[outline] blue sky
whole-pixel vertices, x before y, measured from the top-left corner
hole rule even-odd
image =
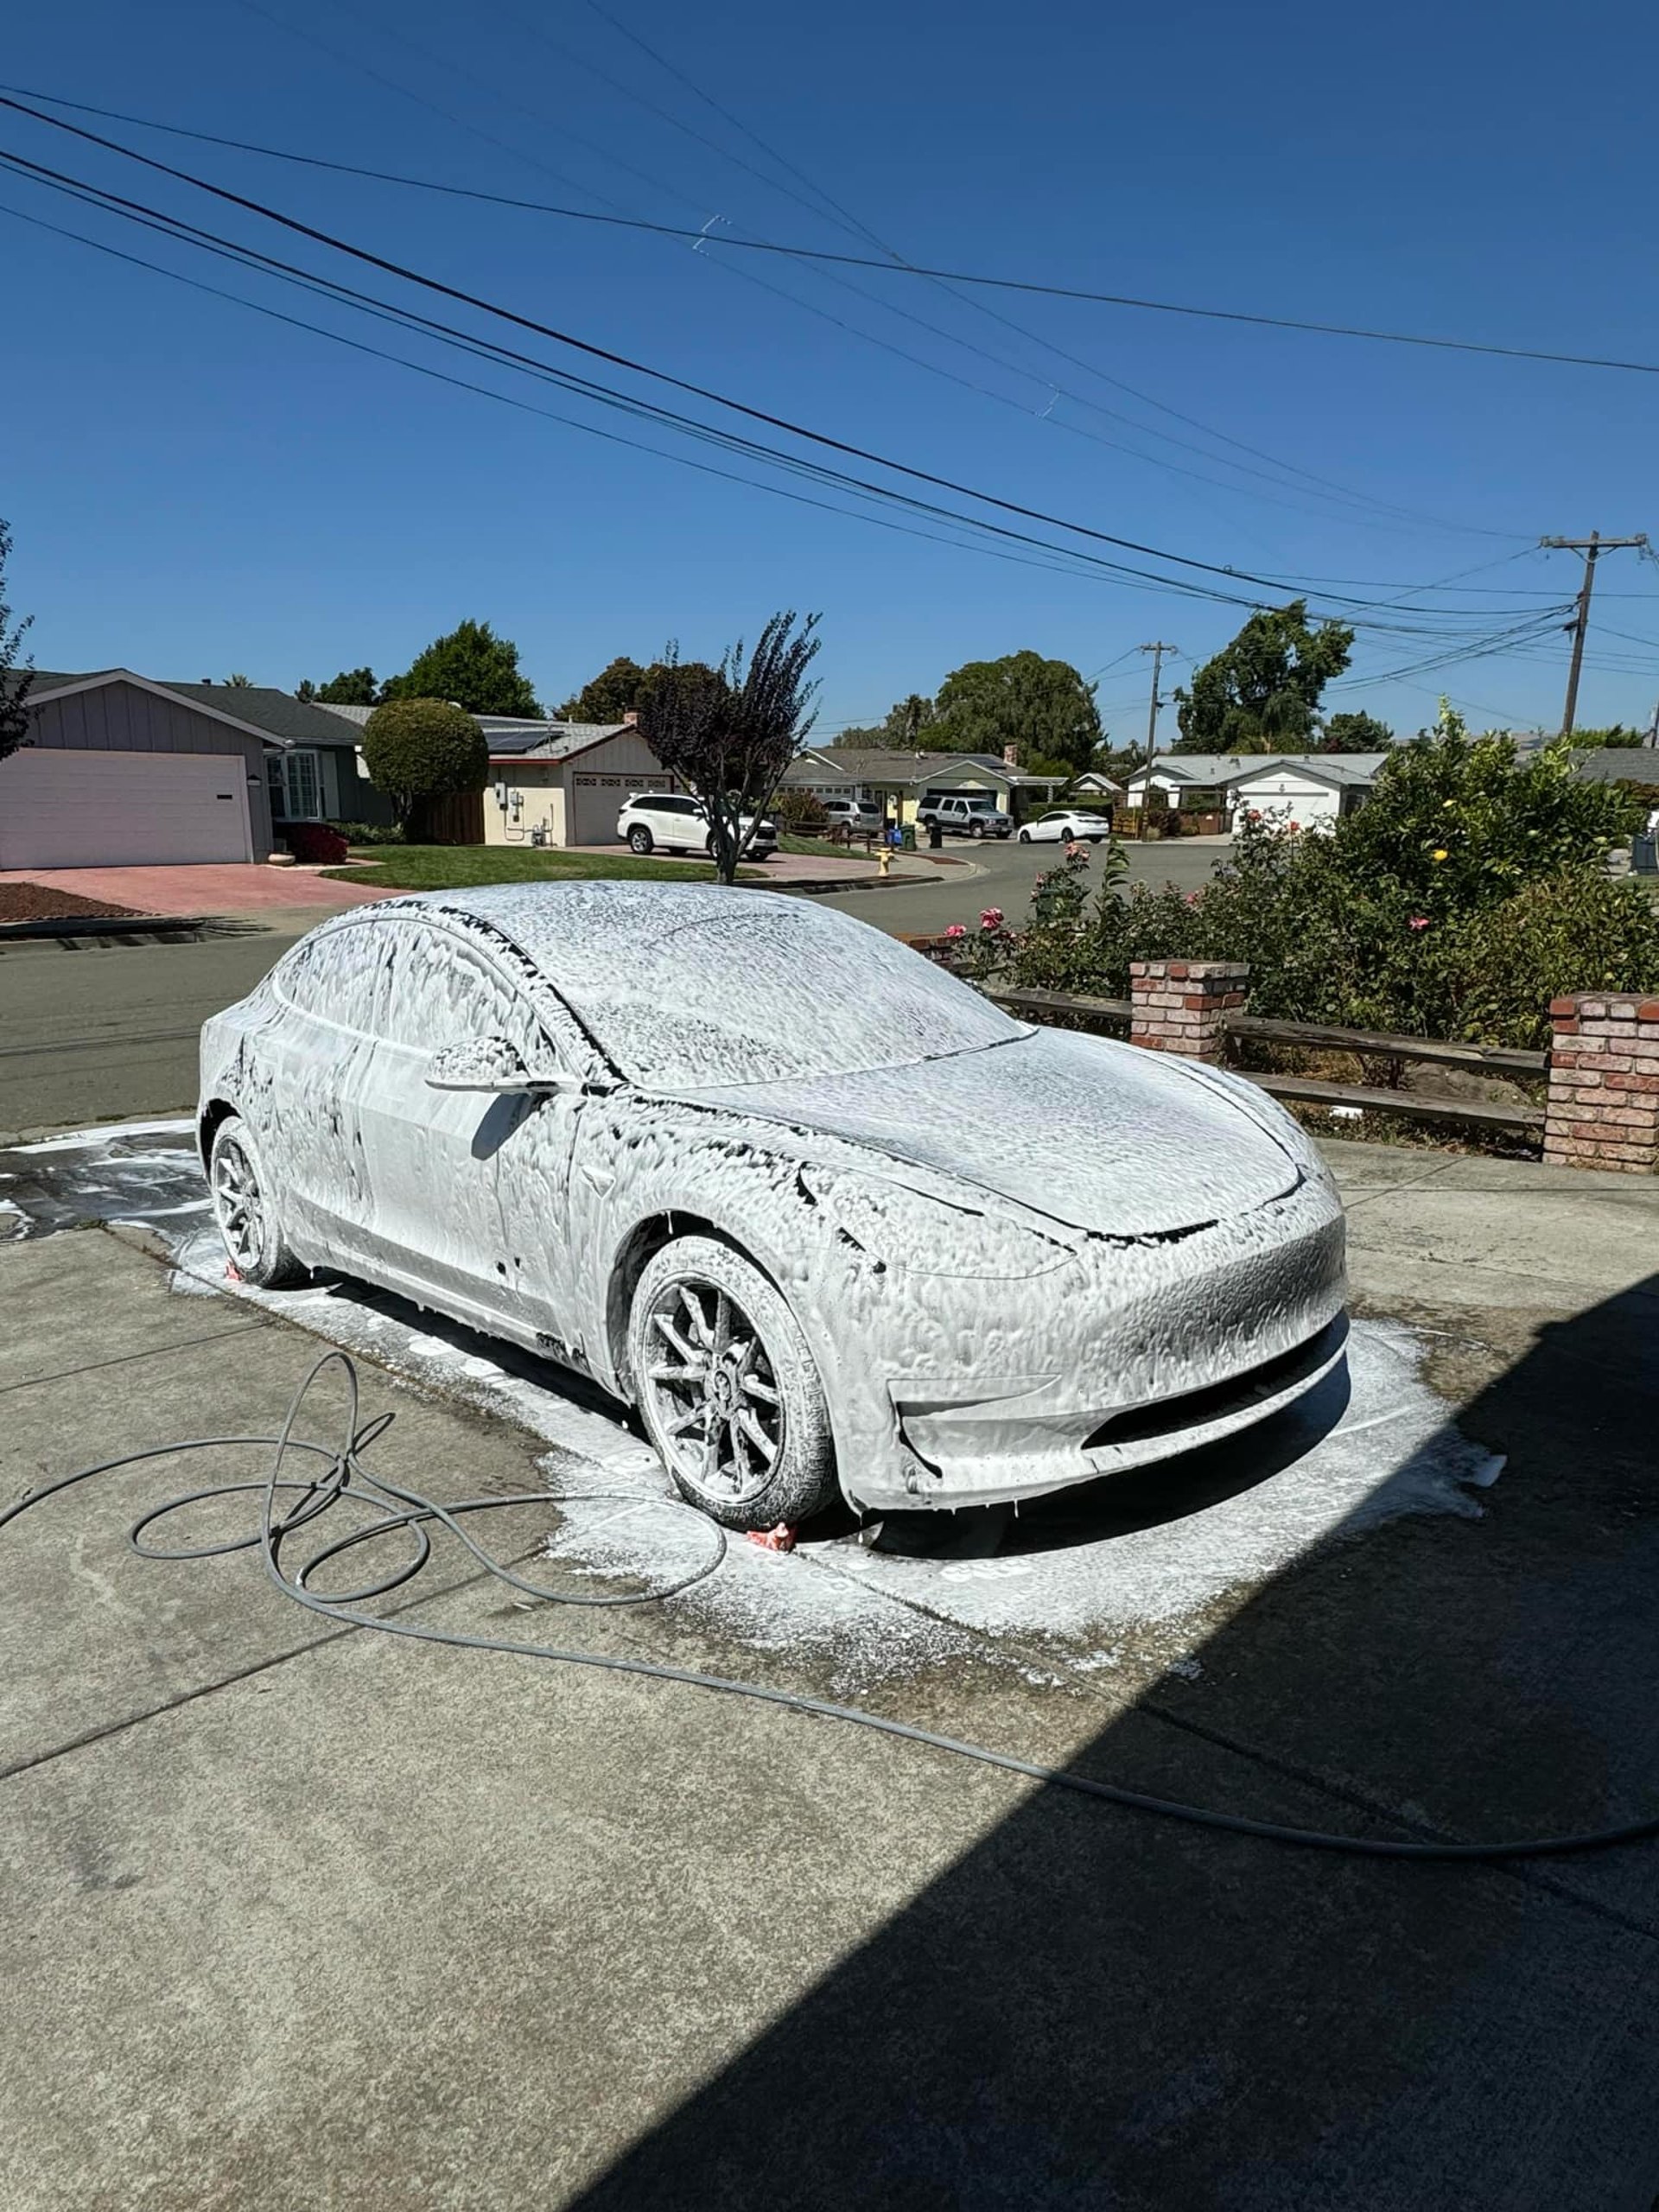
[[[13,85],[298,151],[508,194],[842,251],[874,251],[847,217],[910,259],[1219,306],[1659,361],[1649,103],[1659,41],[1653,10],[1627,0],[1569,19],[1545,6],[1106,10],[1066,0],[1039,14],[969,0],[794,12],[743,0],[696,16],[662,0],[618,0],[613,14],[729,111],[721,115],[583,0],[62,0],[13,24],[1,73]],[[872,718],[966,659],[1032,646],[1096,672],[1109,725],[1127,738],[1144,730],[1144,641],[1160,636],[1200,659],[1231,634],[1244,610],[926,539],[729,482],[429,380],[4,217],[0,218],[10,314],[0,355],[1,505],[17,538],[11,589],[42,666],[124,664],[185,679],[238,671],[282,686],[366,661],[388,674],[464,614],[512,635],[543,698],[554,704],[615,653],[715,655],[780,604],[823,610],[822,728]],[[1479,359],[994,293],[963,298],[907,276],[821,270],[333,175],[76,118],[474,293],[859,445],[1128,539],[1369,602],[1352,677],[1326,698],[1416,728],[1444,687],[1480,722],[1554,725],[1567,664],[1560,631],[1446,669],[1382,680],[1567,599],[1579,571],[1538,536],[1659,530],[1651,440],[1659,378]],[[544,408],[827,500],[849,501],[360,318],[1,174],[0,203]],[[27,118],[0,113],[0,146],[435,314],[435,303]],[[1659,693],[1659,567],[1625,553],[1604,563],[1580,721],[1646,720]],[[1377,601],[1446,608],[1433,623]]]

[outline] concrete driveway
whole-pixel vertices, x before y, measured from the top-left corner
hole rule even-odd
[[[0,2202],[30,2211],[555,2207],[984,2207],[1647,2212],[1659,2184],[1659,1947],[1651,1847],[1497,1868],[1341,1859],[1127,1814],[868,1732],[662,1683],[341,1631],[282,1600],[247,1554],[175,1566],[134,1558],[123,1532],[148,1501],[214,1477],[179,1461],[84,1485],[0,1534],[1,1788],[13,1872],[0,1897],[7,2126],[0,2137]],[[1342,1410],[1323,1436],[1274,1439],[1014,1529],[906,1532],[872,1561],[735,1548],[715,1577],[670,1604],[586,1612],[518,1605],[450,1554],[402,1616],[822,1692],[1083,1772],[1280,1821],[1376,1835],[1480,1835],[1592,1824],[1659,1808],[1654,1325],[1659,1186],[1384,1147],[1334,1147],[1350,1205],[1361,1335],[1397,1345],[1402,1387]],[[96,1229],[0,1243],[0,1497],[143,1442],[271,1428],[322,1334],[375,1345],[365,1408],[398,1414],[372,1457],[451,1497],[550,1480],[564,1506],[505,1516],[494,1541],[582,1592],[659,1574],[696,1530],[650,1497],[639,1440],[580,1387],[347,1285],[255,1302],[174,1277],[136,1244]],[[64,1212],[185,1226],[194,1197],[175,1135],[143,1131],[0,1160],[1,1192],[48,1228]],[[1344,1427],[1363,1474],[1338,1522],[1306,1518],[1307,1465]],[[181,1543],[246,1526],[234,1501],[176,1522]],[[1279,1551],[1227,1559],[1242,1528],[1278,1527]]]

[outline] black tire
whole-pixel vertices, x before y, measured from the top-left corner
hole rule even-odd
[[[976,820],[969,825],[969,832],[971,841],[982,841],[986,834],[984,825]]]
[[[209,1153],[208,1177],[215,1219],[231,1263],[243,1280],[259,1287],[279,1288],[303,1282],[309,1272],[287,1243],[257,1147],[240,1117],[231,1114],[216,1128]]]
[[[1018,842],[1022,843],[1028,844],[1033,842],[1030,833],[1027,830],[1022,829],[1018,833]]]
[[[637,855],[646,855],[652,852],[654,841],[651,830],[643,824],[636,823],[628,831],[627,842],[632,851]]]
[[[835,1500],[838,1489],[828,1408],[815,1362],[798,1325],[775,1285],[742,1254],[713,1238],[692,1236],[674,1240],[648,1261],[633,1293],[628,1332],[629,1367],[645,1430],[680,1495],[723,1525],[741,1530],[806,1521]]]

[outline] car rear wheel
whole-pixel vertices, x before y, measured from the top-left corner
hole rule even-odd
[[[724,1525],[747,1530],[803,1522],[831,1503],[837,1491],[830,1420],[821,1382],[804,1338],[779,1292],[751,1261],[713,1237],[687,1236],[668,1244],[646,1264],[632,1297],[628,1358],[645,1428],[682,1496]]]
[[[287,1244],[260,1160],[240,1117],[227,1116],[216,1130],[210,1150],[208,1174],[215,1219],[232,1266],[243,1280],[261,1287],[281,1287],[303,1281],[308,1271]]]
[[[651,831],[644,824],[636,824],[629,830],[627,841],[631,850],[639,855],[650,855],[653,848],[653,840]]]

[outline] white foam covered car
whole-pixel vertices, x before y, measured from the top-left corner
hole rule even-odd
[[[839,913],[767,893],[709,887],[576,880],[398,898],[342,914],[298,943],[251,994],[203,1028],[199,1136],[226,1248],[245,1278],[276,1287],[321,1267],[365,1279],[578,1369],[633,1404],[682,1493],[734,1527],[802,1519],[841,1492],[861,1509],[943,1507],[1024,1497],[1177,1453],[1243,1427],[1297,1400],[1342,1358],[1343,1220],[1330,1179],[1300,1128],[1243,1078],[1084,1035],[1026,1027],[888,936]]]

